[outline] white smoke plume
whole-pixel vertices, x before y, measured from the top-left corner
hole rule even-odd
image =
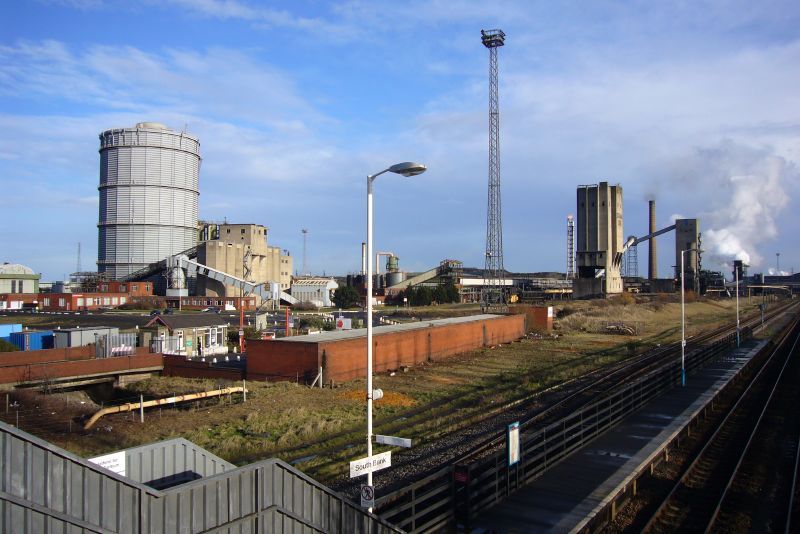
[[[734,259],[741,259],[746,264],[756,268],[766,267],[758,249],[778,237],[779,231],[776,220],[789,203],[790,199],[787,193],[787,185],[798,178],[797,168],[785,159],[765,149],[758,150],[727,141],[717,148],[698,150],[689,158],[678,163],[672,170],[685,185],[687,195],[702,203],[697,212],[701,218],[702,244],[705,253],[704,258],[714,264],[729,264]]]
[[[752,168],[750,173],[730,176],[729,183],[731,194],[729,203],[715,212],[711,218],[712,227],[703,234],[703,246],[714,256],[724,259],[734,257],[753,267],[761,267],[763,259],[757,252],[757,244],[774,239],[779,235],[775,217],[788,205],[789,199],[783,186],[782,181],[787,172],[787,163],[783,158],[769,155]]]

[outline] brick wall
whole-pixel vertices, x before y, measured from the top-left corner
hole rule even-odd
[[[321,352],[316,342],[281,342],[274,340],[247,340],[247,378],[251,380],[297,380],[308,381],[307,376],[312,374],[310,381],[316,375],[321,364]]]
[[[163,366],[162,355],[148,353],[145,348],[145,352],[134,355],[99,359],[90,359],[75,361],[61,361],[39,362],[0,367],[0,383],[4,384],[70,377],[78,377],[101,374],[112,374],[116,372]]]
[[[374,372],[398,368],[403,365],[412,366],[428,360],[435,361],[478,348],[517,340],[525,334],[525,315],[512,315],[501,317],[401,331],[382,333],[374,336]],[[324,342],[260,341],[248,341],[247,378],[258,379],[262,376],[294,378],[298,375],[312,381],[320,365],[324,366],[324,380],[344,381],[366,376],[366,356],[365,337]]]
[[[164,355],[163,359],[164,363],[163,375],[190,378],[216,378],[235,381],[240,381],[245,378],[245,369],[222,368],[212,366],[209,362],[205,362],[188,360],[183,356],[173,355]]]
[[[515,305],[511,307],[511,312],[517,314],[522,314],[526,316],[527,324],[527,330],[532,331],[537,329],[542,330],[551,331],[553,327],[553,318],[555,313],[553,307],[545,306]]]

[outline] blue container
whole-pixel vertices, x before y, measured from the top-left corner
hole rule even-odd
[[[30,331],[12,332],[8,340],[19,349],[24,351],[50,349],[54,347],[54,336],[52,331]]]
[[[11,333],[18,332],[22,331],[22,324],[0,324],[0,339],[8,341]]]

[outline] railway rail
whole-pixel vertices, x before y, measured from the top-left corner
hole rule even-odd
[[[594,432],[604,431],[643,403],[676,385],[673,371],[679,370],[679,359],[671,357],[671,353],[679,354],[679,344],[675,343],[631,359],[616,366],[593,372],[551,392],[552,396],[537,398],[540,404],[520,402],[477,429],[473,427],[462,435],[451,435],[433,444],[398,453],[389,474],[376,479],[382,484],[376,505],[379,514],[411,531],[423,531],[444,526],[489,506],[516,488],[533,480],[551,465],[580,446],[593,436],[584,429],[594,424]],[[735,346],[735,328],[727,327],[695,338],[689,345],[687,353],[687,369],[690,373]],[[511,474],[502,463],[506,423],[523,419],[526,414],[521,441],[531,449],[524,454],[531,465],[519,469],[527,470],[522,478]],[[458,479],[467,480],[467,494],[475,493],[481,484],[491,487],[483,496],[466,503],[459,501]],[[765,319],[769,321],[795,304],[788,303],[773,310]],[[760,321],[760,316],[743,321],[745,335]],[[442,467],[419,479],[419,466],[438,466]],[[348,494],[353,492],[353,485],[338,489]],[[415,469],[405,470],[409,462]]]
[[[763,360],[747,386],[696,454],[644,527],[645,532],[701,531],[735,532],[740,531],[789,532],[795,501],[795,482],[800,434],[800,426],[793,412],[800,398],[796,386],[800,371],[800,355],[797,350],[800,339],[800,327],[795,319],[793,326]]]

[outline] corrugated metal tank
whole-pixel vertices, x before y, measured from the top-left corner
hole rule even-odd
[[[162,124],[145,122],[132,128],[112,129],[100,133],[100,166],[98,242],[98,270],[109,274],[112,279],[121,278],[150,264],[193,247],[197,242],[200,155],[198,138],[187,134],[171,130]]]
[[[387,287],[391,287],[404,282],[406,277],[406,273],[401,271],[397,271],[395,272],[391,272],[387,273],[386,277],[387,283]]]

